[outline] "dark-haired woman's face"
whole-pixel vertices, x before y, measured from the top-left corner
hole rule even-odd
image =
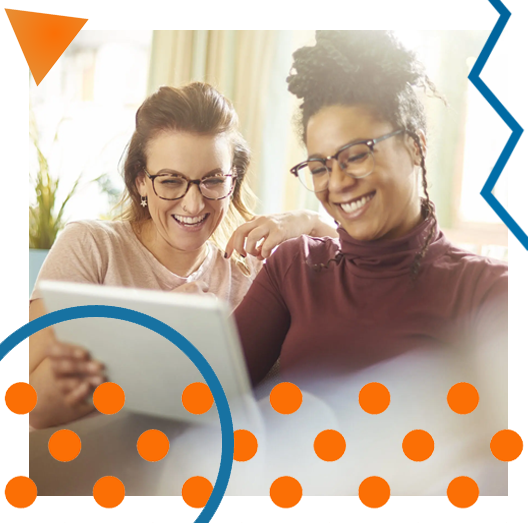
[[[366,178],[356,179],[343,172],[335,160],[331,160],[328,188],[315,194],[327,211],[353,238],[363,241],[398,238],[404,235],[421,221],[419,165],[420,161],[419,150],[410,137],[404,133],[374,145],[374,170]],[[378,138],[395,130],[390,123],[380,122],[369,109],[363,106],[330,106],[322,109],[309,120],[306,133],[306,143],[309,157],[327,157],[333,155],[343,146],[354,141]]]

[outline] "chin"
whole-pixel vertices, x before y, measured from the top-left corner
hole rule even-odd
[[[376,235],[371,231],[364,227],[351,226],[341,223],[341,225],[352,238],[358,241],[372,241],[376,239]]]

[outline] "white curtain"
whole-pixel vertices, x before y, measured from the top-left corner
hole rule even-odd
[[[257,212],[273,212],[307,206],[314,208],[315,204],[289,172],[289,168],[305,154],[292,127],[292,118],[296,103],[294,97],[287,92],[286,77],[291,65],[293,50],[313,40],[313,32],[289,31],[154,31],[148,89],[150,94],[161,85],[179,86],[194,81],[205,81],[210,83],[232,101],[239,116],[241,132],[249,143],[252,153],[252,160],[249,178],[250,185],[261,201]]]

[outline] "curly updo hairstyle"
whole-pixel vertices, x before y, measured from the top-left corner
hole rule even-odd
[[[416,278],[421,262],[433,238],[437,221],[434,209],[429,197],[424,153],[418,134],[419,129],[426,133],[427,124],[424,107],[417,95],[415,88],[420,88],[443,100],[413,51],[406,49],[391,31],[352,30],[348,31],[316,31],[316,46],[301,47],[293,55],[294,61],[287,81],[289,91],[302,100],[298,124],[302,139],[306,144],[306,130],[308,121],[324,107],[338,105],[349,106],[358,105],[369,106],[379,120],[391,123],[395,129],[402,128],[417,143],[421,156],[422,185],[424,193],[423,208],[425,215],[431,217],[433,224],[421,250],[417,253],[411,269],[412,279]],[[342,257],[339,253],[336,262]]]
[[[236,227],[253,217],[248,205],[254,197],[244,181],[250,162],[250,152],[247,144],[238,129],[238,117],[231,102],[209,84],[201,82],[194,82],[179,88],[163,86],[145,100],[136,112],[135,129],[125,154],[123,173],[126,189],[121,204],[126,209],[119,218],[129,221],[135,226],[150,219],[149,209],[141,206],[141,198],[136,186],[136,178],[143,173],[147,160],[147,150],[150,140],[165,132],[184,132],[199,135],[208,135],[213,136],[224,135],[228,137],[232,148],[232,165],[237,175],[236,184],[231,199],[228,212],[211,238],[221,249]]]

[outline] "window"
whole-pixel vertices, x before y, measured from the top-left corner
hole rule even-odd
[[[148,31],[92,31],[82,30],[38,87],[30,76],[30,106],[38,131],[40,148],[48,160],[53,177],[60,179],[59,200],[68,193],[77,178],[83,176],[79,189],[67,206],[66,220],[93,219],[106,216],[123,187],[118,164],[124,150],[133,132],[135,112],[146,95],[152,33]]]

